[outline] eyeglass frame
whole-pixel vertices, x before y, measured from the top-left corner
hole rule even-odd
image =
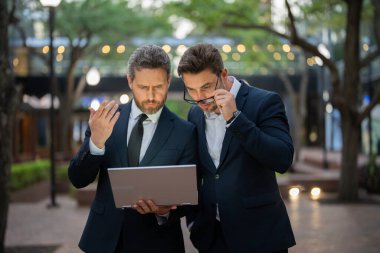
[[[186,86],[184,86],[184,90],[183,97],[184,101],[185,101],[190,104],[195,105],[201,104],[205,105],[210,104],[215,101],[215,100],[214,96],[207,98],[196,101],[196,100],[187,99],[186,96],[186,90],[187,92]],[[218,74],[217,76],[217,81],[215,85],[215,89],[214,92],[217,89],[220,76]],[[209,100],[211,101],[208,101]]]

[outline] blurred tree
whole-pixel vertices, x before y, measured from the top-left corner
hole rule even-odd
[[[221,35],[226,37],[233,38],[237,45],[228,45],[227,50],[223,47],[221,51],[225,66],[233,74],[244,74],[242,75],[262,74],[266,75],[270,72],[278,76],[283,83],[289,98],[292,121],[291,135],[294,141],[295,151],[295,160],[299,159],[299,151],[302,145],[305,133],[303,125],[307,114],[306,99],[308,86],[309,70],[306,64],[305,53],[302,49],[293,47],[287,44],[289,42],[283,40],[264,31],[257,30],[225,29],[221,21],[232,20],[240,20],[242,17],[253,22],[260,22],[269,23],[271,20],[270,9],[270,5],[258,2],[236,1],[216,1],[212,0],[200,1],[196,0],[184,5],[181,3],[175,2],[167,5],[166,14],[169,18],[173,16],[181,16],[189,19],[197,25],[192,32],[193,35],[207,34],[208,37]],[[301,76],[299,83],[295,85],[291,83],[289,76],[297,74]],[[207,8],[208,13],[204,16],[202,10]],[[251,10],[261,10],[255,14]],[[260,17],[256,15],[263,13]]]
[[[19,102],[17,94],[18,93],[15,85],[13,79],[11,64],[9,57],[9,52],[8,29],[11,22],[13,22],[14,5],[8,6],[8,0],[0,0],[0,143],[1,141],[0,150],[0,231],[0,253],[5,253],[5,235],[7,224],[9,201],[10,168],[12,163],[11,145],[13,137],[13,125],[15,112]]]
[[[285,0],[285,7],[288,16],[282,20],[277,15],[272,17],[271,6],[271,1],[215,0],[189,0],[185,4],[173,3],[168,9],[175,8],[177,15],[186,17],[199,25],[202,31],[214,31],[224,33],[230,29],[243,31],[248,33],[257,30],[264,31],[301,48],[306,52],[320,59],[330,72],[332,87],[332,104],[340,111],[343,142],[339,196],[341,200],[354,201],[358,199],[358,170],[357,165],[360,143],[360,133],[361,123],[370,113],[373,108],[380,100],[380,87],[377,88],[371,101],[363,110],[361,106],[362,86],[359,73],[380,55],[380,25],[378,17],[380,13],[380,1],[374,0],[346,0],[314,1],[301,2]],[[339,42],[335,44],[333,58],[328,57],[325,53],[318,49],[318,40],[316,32],[322,27],[326,27],[335,32],[336,38]],[[359,39],[363,34],[360,29],[366,25],[373,29],[363,29],[368,37],[374,38],[375,42],[374,49],[369,51],[365,54],[360,54],[360,47],[363,42]],[[338,67],[339,61],[343,61],[343,69],[341,74]],[[275,18],[277,22],[275,27],[272,22]]]

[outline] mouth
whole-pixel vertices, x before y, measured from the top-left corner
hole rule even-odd
[[[218,108],[213,104],[202,104],[200,105],[199,105],[202,110],[208,112],[213,112]]]
[[[147,101],[143,103],[148,106],[152,106],[157,105],[157,102],[155,101]]]

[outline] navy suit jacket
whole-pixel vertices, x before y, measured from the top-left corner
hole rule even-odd
[[[127,209],[125,214],[122,210],[115,207],[107,169],[113,167],[128,167],[127,146],[127,129],[131,107],[131,103],[120,107],[120,116],[114,127],[112,134],[105,144],[105,154],[98,156],[90,154],[89,143],[91,132],[87,128],[85,140],[79,151],[70,164],[68,172],[70,180],[75,187],[82,188],[93,182],[98,174],[98,181],[96,195],[91,207],[88,219],[78,247],[89,253],[114,253],[123,224],[127,227],[124,231],[127,240],[126,244],[129,253],[173,252],[172,253],[184,252],[184,246],[179,217],[185,214],[184,208],[178,207],[176,211],[172,211],[167,222],[160,227],[154,214],[148,214],[142,215],[133,209]],[[195,128],[192,124],[181,119],[164,107],[160,116],[156,130],[144,157],[140,162],[140,166],[190,164],[196,163],[196,133]]]
[[[205,121],[204,114],[199,107],[192,107],[189,112],[188,120],[196,125],[198,133],[199,157],[199,195],[200,202],[198,215],[191,230],[191,238],[194,245],[201,251],[207,251],[212,242],[216,218],[216,204],[218,207],[222,230],[230,252],[236,253],[271,252],[288,248],[295,244],[295,240],[285,206],[281,197],[276,179],[275,172],[283,173],[291,166],[294,152],[284,107],[281,98],[277,94],[250,86],[242,80],[242,84],[236,98],[237,108],[242,112],[226,130],[221,152],[220,165],[216,168],[208,152],[205,131]]]

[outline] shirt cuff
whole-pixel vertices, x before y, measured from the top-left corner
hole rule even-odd
[[[194,224],[194,221],[190,222],[187,226],[188,229],[191,233],[191,230]]]
[[[101,149],[97,147],[96,146],[92,141],[90,137],[89,146],[91,155],[104,155],[105,153],[105,147],[101,148]]]
[[[170,213],[169,211],[167,214],[161,215],[156,214],[156,216],[155,214],[158,224],[158,225],[162,225],[166,223],[168,220]]]

